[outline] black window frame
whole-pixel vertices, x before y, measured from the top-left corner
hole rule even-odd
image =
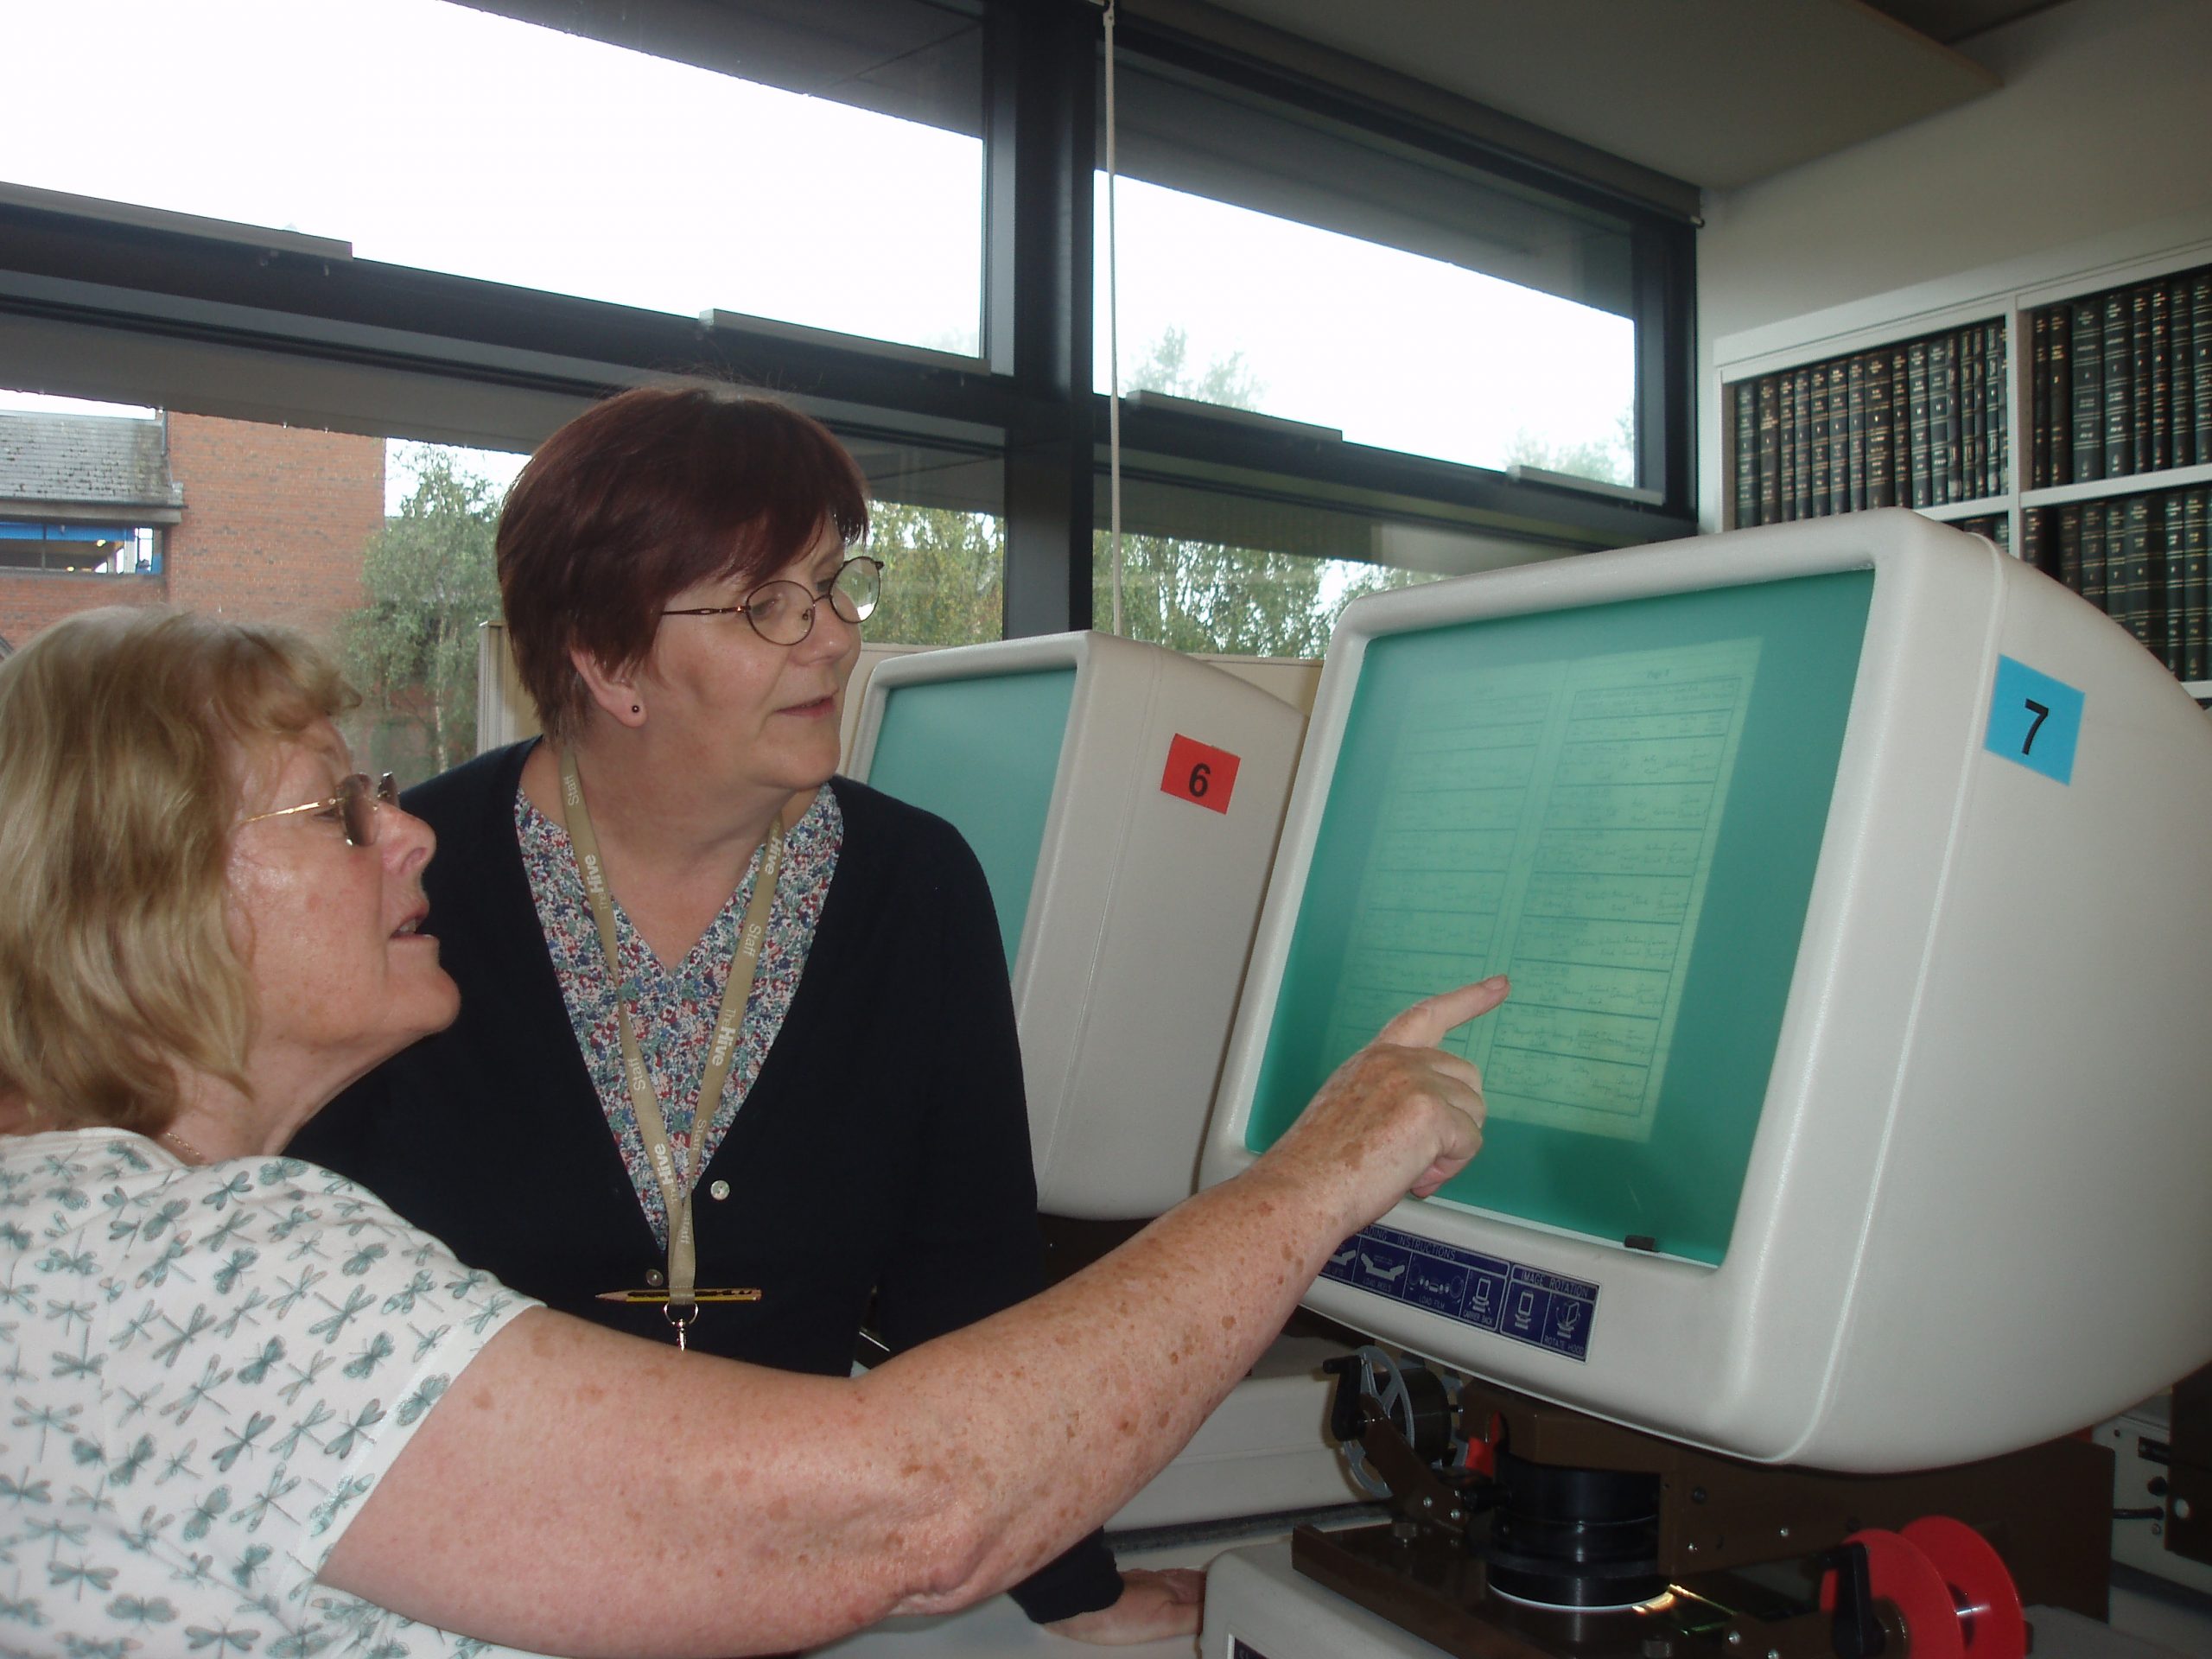
[[[34,189],[0,189],[0,383],[251,418],[285,418],[425,441],[527,448],[586,403],[615,387],[666,374],[710,373],[787,395],[855,438],[930,444],[1001,459],[1004,499],[973,505],[1002,518],[1008,637],[1091,626],[1091,566],[1108,431],[1107,397],[1092,385],[1092,218],[1102,10],[1096,0],[970,0],[982,39],[985,250],[980,356],[972,359],[721,315],[702,321],[354,258],[306,239],[62,198]],[[1351,444],[1195,407],[1122,407],[1124,477],[1579,550],[1626,545],[1695,533],[1692,219],[1477,134],[1315,76],[1149,23],[1120,20],[1121,50],[1325,116],[1331,121],[1607,211],[1634,226],[1639,489],[1631,492],[1531,478]]]

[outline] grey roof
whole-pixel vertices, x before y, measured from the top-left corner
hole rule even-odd
[[[182,489],[170,475],[164,423],[158,419],[0,411],[0,516],[18,516],[35,507],[42,516],[85,518],[88,510],[131,509],[142,515],[153,511],[171,520],[184,504]]]

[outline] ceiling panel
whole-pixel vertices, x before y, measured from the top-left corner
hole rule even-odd
[[[1972,60],[1860,0],[1218,0],[1213,8],[1351,54],[1688,182],[1710,188],[1732,189],[1967,101],[1996,86],[1996,76]],[[1975,29],[2039,7],[2044,0],[1895,0],[1893,9],[1950,30]],[[1150,10],[1141,0],[1124,0],[1132,15]]]

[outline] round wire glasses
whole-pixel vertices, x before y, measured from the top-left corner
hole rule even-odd
[[[396,804],[399,795],[393,775],[387,772],[372,779],[368,774],[356,772],[341,779],[336,795],[315,802],[246,816],[238,821],[242,824],[305,813],[330,817],[340,823],[347,843],[355,848],[367,848],[377,842],[380,820],[378,806]]]
[[[706,616],[743,615],[760,638],[777,645],[796,646],[810,634],[817,605],[826,601],[839,619],[857,626],[872,613],[880,596],[882,563],[868,556],[856,556],[845,560],[823,588],[817,590],[802,582],[784,579],[771,580],[753,589],[741,604],[731,606],[664,609],[663,616]]]

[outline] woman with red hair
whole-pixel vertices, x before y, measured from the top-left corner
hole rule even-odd
[[[981,867],[949,823],[836,776],[842,697],[881,573],[865,550],[867,485],[849,454],[818,422],[779,402],[716,390],[645,388],[612,397],[562,428],[533,455],[506,498],[496,542],[508,641],[544,736],[480,757],[406,794],[444,850],[427,879],[435,929],[463,998],[454,1027],[401,1055],[319,1118],[297,1150],[357,1179],[467,1258],[550,1306],[631,1332],[793,1371],[846,1374],[863,1322],[895,1352],[1013,1305],[1043,1285],[1022,1077],[1002,946]],[[1195,1630],[1202,1587],[1195,1573],[1122,1573],[1095,1536],[1014,1591],[1027,1612],[1072,1636],[1127,1642]]]

